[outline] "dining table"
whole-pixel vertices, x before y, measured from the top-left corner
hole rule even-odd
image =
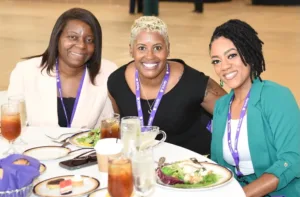
[[[151,197],[211,197],[244,197],[245,195],[242,188],[235,178],[233,176],[229,181],[217,187],[198,189],[180,189],[171,187],[167,187],[157,184]],[[44,180],[54,177],[65,175],[83,175],[96,178],[101,184],[96,190],[103,189],[93,196],[105,197],[107,193],[106,189],[108,182],[108,174],[99,171],[97,164],[74,170],[69,170],[59,166],[59,162],[64,160],[71,159],[86,151],[86,148],[59,159],[42,161],[39,161],[46,166],[46,170],[39,177],[35,179],[34,184],[36,184]],[[57,136],[64,133],[75,133],[81,130],[77,128],[46,127],[26,127],[22,132],[22,139],[27,143],[25,144],[16,143],[15,147],[19,153],[23,153],[24,151],[35,147],[51,145],[52,146],[62,146],[46,136],[50,134],[52,137],[56,135]],[[170,143],[164,142],[154,148],[153,152],[154,154],[154,160],[157,161],[162,157],[166,157],[166,162],[172,162],[181,160],[185,160],[189,158],[195,158],[199,161],[214,162],[206,157],[182,147]],[[2,137],[0,137],[0,158],[4,158],[3,153],[8,146],[8,142]],[[70,144],[66,146],[72,150],[79,149],[74,145]],[[31,197],[36,197],[35,193],[32,193]]]

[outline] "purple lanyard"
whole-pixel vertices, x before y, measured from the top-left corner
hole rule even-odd
[[[170,70],[169,65],[168,63],[166,66],[166,72],[162,82],[156,99],[154,104],[153,109],[150,114],[148,122],[148,126],[152,126],[153,121],[156,114],[156,112],[166,89],[170,74]],[[138,115],[140,119],[142,127],[144,125],[144,121],[143,116],[141,105],[140,96],[140,84],[138,75],[138,71],[136,70],[135,74],[136,90],[136,99]]]
[[[69,121],[66,110],[62,95],[62,90],[60,76],[58,66],[59,68],[58,61],[57,59],[56,61],[56,73],[57,83],[57,87],[59,94],[61,102],[65,116],[67,123],[67,127],[70,128],[74,117],[74,115],[76,111],[78,103],[80,97],[83,84],[86,72],[86,68],[85,66],[84,72],[81,79],[79,87],[77,93],[75,101],[72,112],[71,119],[70,121]]]
[[[230,151],[233,157],[234,161],[236,165],[237,172],[237,176],[241,176],[244,175],[240,172],[239,163],[239,156],[238,151],[237,149],[239,136],[243,120],[244,117],[246,113],[249,99],[250,95],[250,91],[249,91],[243,105],[243,107],[241,111],[239,120],[237,128],[235,140],[235,144],[234,149],[232,148],[231,137],[231,109],[230,111],[231,105],[234,97],[233,95],[230,101],[228,116],[227,125],[228,144]]]

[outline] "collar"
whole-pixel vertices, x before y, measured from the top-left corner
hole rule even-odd
[[[258,80],[260,79],[255,79],[253,82],[250,90],[250,94],[249,105],[255,106],[260,100],[261,98],[261,93],[265,82],[263,81]],[[227,113],[229,108],[230,99],[231,99],[234,93],[234,92],[232,89],[230,92],[219,100],[220,103],[222,103],[220,107],[218,109],[218,113],[220,114]]]

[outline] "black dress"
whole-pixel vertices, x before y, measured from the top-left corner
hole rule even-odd
[[[57,97],[57,105],[58,119],[58,123],[60,127],[67,127],[67,120],[65,116],[65,115],[61,101],[59,97]],[[70,120],[72,115],[73,107],[75,102],[75,98],[69,97],[71,98],[63,98],[64,103],[66,110],[68,118],[69,122]]]
[[[207,83],[209,78],[202,73],[186,65],[184,61],[177,59],[172,59],[169,61],[175,61],[184,65],[184,71],[182,76],[178,83],[168,92],[163,96],[152,125],[159,126],[161,130],[165,131],[167,135],[167,142],[186,148],[201,154],[210,154],[211,134],[206,128],[206,124],[211,117],[205,116],[208,114],[201,106],[205,92]],[[125,78],[125,71],[128,64],[126,64],[111,74],[108,80],[108,89],[110,93],[115,100],[120,111],[120,116],[137,116],[137,110],[135,93],[130,90]],[[141,99],[141,103],[144,119],[144,125],[147,125],[149,117],[149,107],[146,100]],[[155,100],[149,100],[150,106]]]

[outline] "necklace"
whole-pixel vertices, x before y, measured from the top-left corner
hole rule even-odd
[[[150,106],[149,100],[145,92],[143,90],[143,93],[146,99],[149,109],[148,110],[148,114],[150,115],[152,111],[152,108],[154,104],[156,99],[153,101],[151,105]],[[141,88],[142,89],[143,89],[142,85],[140,82]]]

